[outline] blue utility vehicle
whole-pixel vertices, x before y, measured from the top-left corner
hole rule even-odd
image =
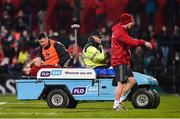
[[[114,76],[113,69],[101,69],[97,70],[85,68],[43,68],[38,71],[37,77],[30,77],[26,76],[21,79],[16,80],[17,98],[20,100],[47,100],[47,105],[51,108],[75,108],[78,101],[82,101],[86,100],[90,101],[94,100],[110,101],[114,100],[114,91],[115,87],[112,84]],[[157,108],[160,102],[160,97],[157,91],[154,89],[158,84],[157,80],[151,76],[142,74],[137,72],[133,72],[135,78],[137,83],[126,95],[126,99],[131,101],[133,106],[136,108]]]

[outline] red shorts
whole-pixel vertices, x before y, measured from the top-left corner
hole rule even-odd
[[[43,65],[39,67],[34,65],[31,67],[31,70],[29,75],[32,76],[36,76],[38,71],[42,68],[62,68],[60,66],[50,65]]]

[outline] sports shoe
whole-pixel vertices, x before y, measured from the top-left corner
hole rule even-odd
[[[115,105],[117,106],[113,106],[113,110],[116,111],[120,110],[120,105]]]
[[[124,102],[119,102],[120,106],[120,109],[123,110],[127,110],[127,109]]]

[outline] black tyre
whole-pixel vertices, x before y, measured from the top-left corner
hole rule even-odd
[[[139,89],[137,90],[133,93],[131,98],[132,104],[135,108],[150,108],[152,106],[153,100],[153,96],[151,92],[148,91],[150,90],[144,89]]]
[[[70,104],[69,102],[68,108],[76,108],[78,101],[74,100],[75,99],[70,99]]]
[[[159,93],[155,90],[150,90],[153,96],[153,103],[151,107],[153,109],[155,109],[159,106],[160,102],[160,97]]]
[[[68,107],[69,103],[69,98],[66,92],[62,89],[54,89],[50,91],[47,96],[47,105],[51,108],[64,108]]]

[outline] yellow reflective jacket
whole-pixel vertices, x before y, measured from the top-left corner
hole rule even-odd
[[[86,45],[83,50],[82,57],[83,61],[85,65],[85,67],[90,68],[94,68],[100,66],[105,66],[106,64],[104,63],[105,57],[104,51],[102,45],[98,45],[100,46],[98,48],[94,46],[92,46],[94,45],[90,43]]]

